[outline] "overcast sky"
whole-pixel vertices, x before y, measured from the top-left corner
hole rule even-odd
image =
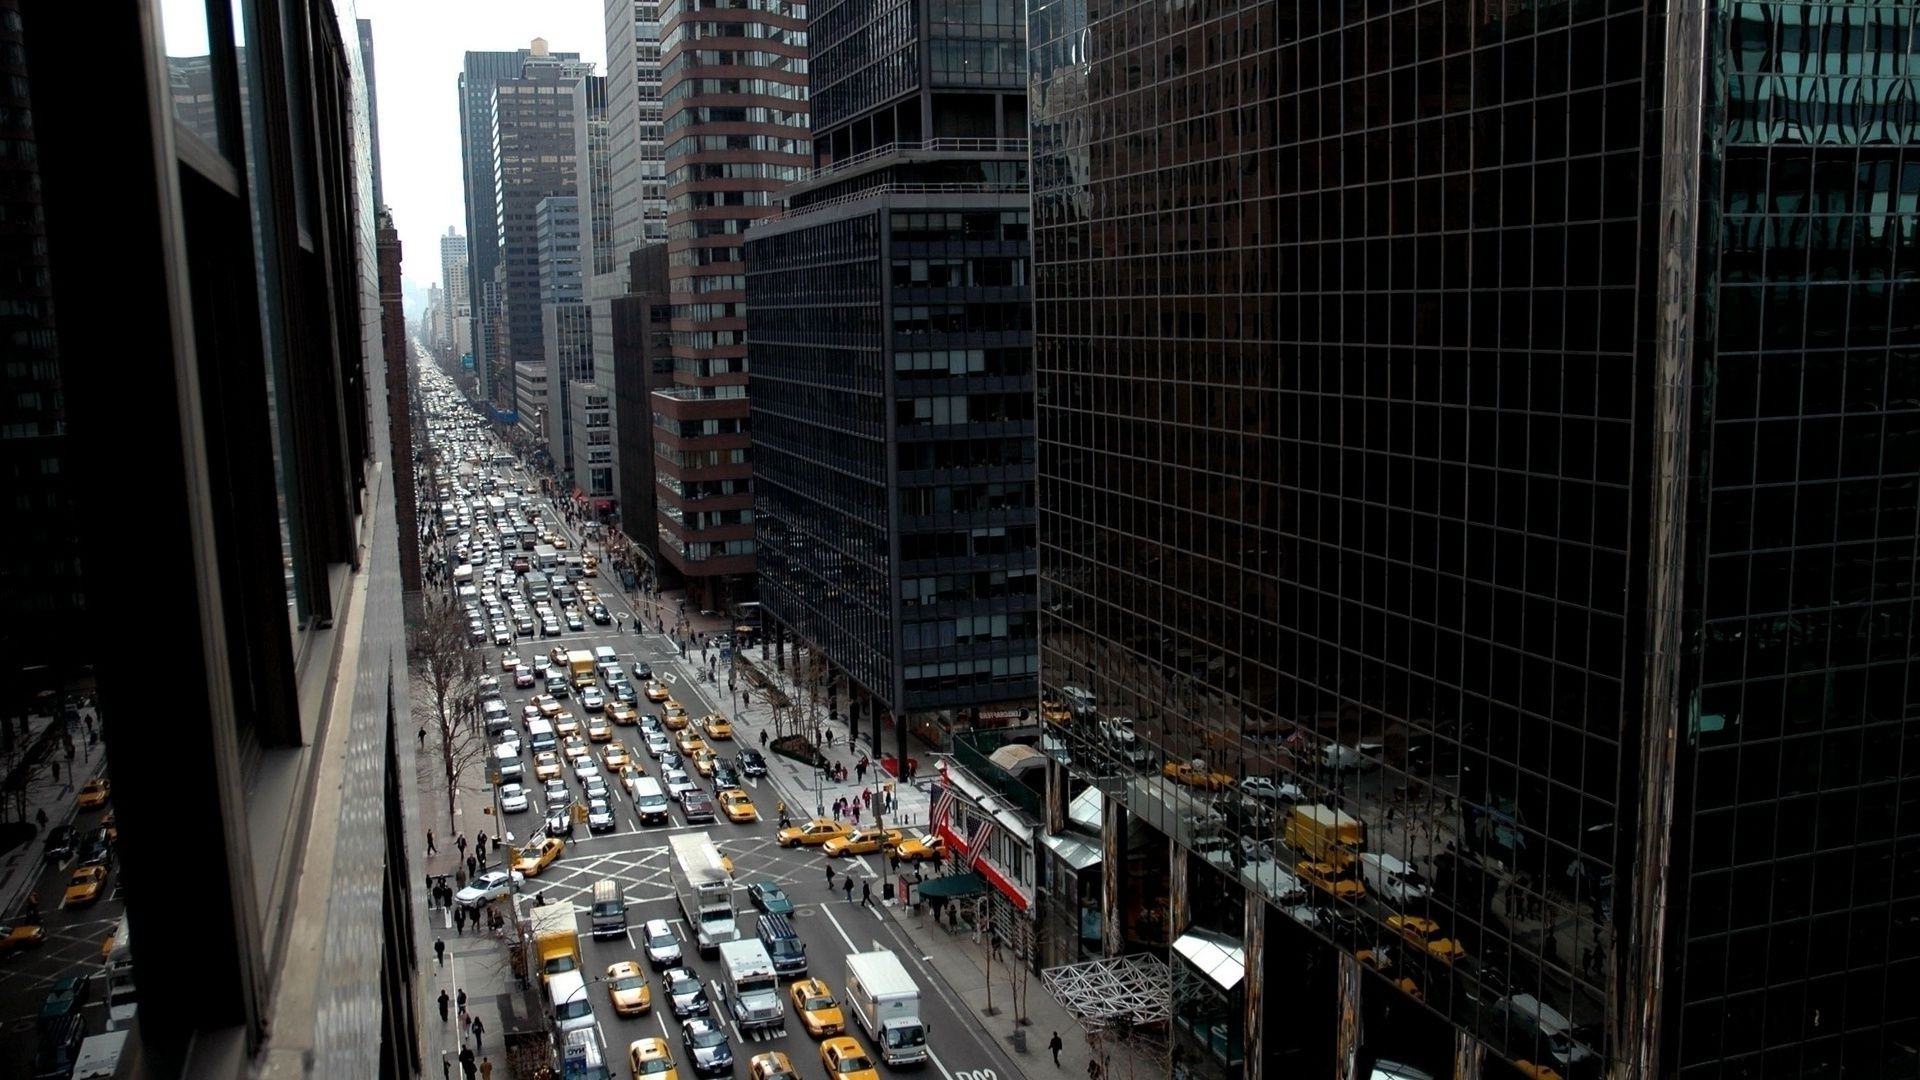
[[[466,233],[461,171],[457,84],[466,51],[504,51],[526,47],[535,36],[546,38],[554,52],[576,52],[605,73],[604,5],[600,0],[352,0],[358,16],[373,22],[383,193],[394,214],[403,246],[403,276],[421,293],[439,278],[439,238],[449,226]]]

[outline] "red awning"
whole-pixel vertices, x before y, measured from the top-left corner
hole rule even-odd
[[[988,859],[982,857],[971,868],[989,881],[1021,911],[1028,911],[1030,902],[1017,885],[1005,876],[1003,872]],[[938,834],[946,840],[950,850],[954,855],[955,861],[964,866],[966,861],[958,856],[970,853],[965,841],[952,830],[944,821],[938,828]]]

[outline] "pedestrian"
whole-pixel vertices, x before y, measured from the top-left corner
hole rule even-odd
[[[454,914],[454,920],[457,934],[464,936],[464,929],[466,921],[465,908],[456,908]]]
[[[860,821],[861,808],[857,803],[850,807],[850,815],[852,823],[857,827]]]
[[[456,836],[455,844],[461,856],[464,857],[466,853],[468,844],[467,838],[462,834]]]
[[[863,783],[868,766],[867,762],[864,759],[856,763],[855,771],[857,782]]]
[[[61,776],[59,762],[50,762],[49,765],[52,781],[56,783],[60,782]]]
[[[444,963],[445,951],[445,944],[444,939],[437,938],[434,945],[437,965]]]
[[[45,831],[49,824],[49,819],[44,807],[36,808],[36,822],[38,827],[41,831]]]
[[[472,1018],[471,1030],[474,1041],[474,1046],[477,1050],[482,1044],[484,1031],[485,1029],[482,1020],[477,1015]]]
[[[826,881],[830,891],[834,886],[834,870],[832,864],[828,863],[825,867]]]
[[[446,990],[443,988],[440,993],[437,1000],[440,1015],[443,1023],[449,1019],[450,998]]]
[[[850,873],[843,879],[843,891],[847,902],[851,904],[852,900],[853,882]]]
[[[862,805],[870,809],[873,795],[871,788],[864,788],[861,794]]]
[[[433,830],[429,829],[427,832],[427,852],[430,856],[438,853]]]
[[[418,744],[423,749],[426,738],[426,727],[422,724],[418,730],[417,734]]]
[[[471,881],[477,875],[478,865],[478,861],[476,857],[469,854],[466,858],[466,867],[468,874],[468,880]]]
[[[452,1061],[444,1051],[442,1055],[443,1073],[443,1080],[451,1080]]]
[[[469,1047],[463,1047],[459,1056],[461,1067],[466,1080],[474,1080],[476,1073],[476,1063],[473,1049]]]
[[[476,840],[476,846],[478,853],[484,857],[489,847],[490,841],[489,835],[482,830],[477,833]]]
[[[870,881],[862,881],[862,901],[863,906],[871,907],[871,885]]]
[[[1064,1046],[1063,1041],[1058,1031],[1054,1031],[1046,1047],[1051,1051],[1056,1068],[1060,1068],[1060,1053]]]
[[[479,1069],[479,1073],[481,1080],[492,1080],[493,1067],[489,1057],[483,1057],[480,1063]]]
[[[937,874],[943,872],[944,852],[939,848],[935,848],[933,855]]]
[[[901,864],[897,849],[889,853],[890,861],[892,871],[898,876]]]

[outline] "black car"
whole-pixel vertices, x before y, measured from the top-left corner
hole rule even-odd
[[[556,804],[549,807],[545,823],[545,830],[549,835],[572,836],[574,831],[574,819],[572,802]]]
[[[714,783],[715,791],[741,787],[740,775],[734,766],[724,761],[716,761],[712,778]]]
[[[662,754],[659,760],[662,773],[669,769],[679,769],[686,770],[687,766],[683,755],[678,750],[670,749]]]
[[[715,818],[715,810],[713,801],[710,795],[702,789],[692,788],[684,792],[681,797],[683,813],[689,823],[704,822],[713,822]]]
[[[759,751],[749,748],[741,748],[734,757],[741,774],[747,777],[766,777],[769,772],[764,758]]]
[[[608,625],[612,620],[610,613],[604,604],[594,604],[590,610],[591,617],[597,625]]]
[[[112,866],[112,843],[107,829],[103,827],[89,833],[79,847],[78,858],[80,865],[93,865]]]
[[[636,670],[632,673],[634,679],[643,681],[652,679],[653,675],[650,664],[644,661],[636,661]]]
[[[725,1033],[719,1024],[708,1018],[689,1018],[683,1023],[682,1034],[684,1047],[694,1072],[699,1075],[730,1073],[733,1067],[733,1054]]]
[[[77,831],[70,825],[59,825],[51,828],[45,837],[45,857],[52,861],[62,860],[74,854],[78,839]]]

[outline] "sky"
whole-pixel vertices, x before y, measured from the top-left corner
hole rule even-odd
[[[401,235],[409,317],[417,315],[414,299],[439,280],[439,239],[451,225],[462,235],[466,232],[461,170],[457,83],[466,51],[505,51],[526,47],[535,36],[546,38],[553,52],[575,52],[605,73],[604,5],[601,0],[352,0],[358,16],[373,23],[383,195]]]

